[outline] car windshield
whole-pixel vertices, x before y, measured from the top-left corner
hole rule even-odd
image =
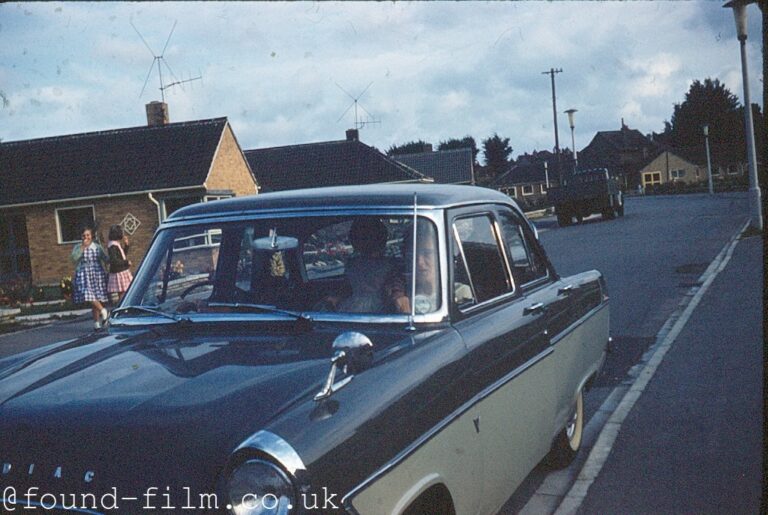
[[[441,303],[437,249],[437,232],[434,224],[426,218],[419,217],[414,238],[413,216],[400,215],[324,216],[275,218],[168,228],[160,231],[121,306],[150,308],[118,310],[121,316],[149,316],[154,311],[173,315],[203,313],[295,314],[302,313],[410,314],[412,309],[419,314],[436,312]],[[413,309],[411,302],[414,290],[417,298]],[[417,251],[415,260],[412,251],[415,241]]]

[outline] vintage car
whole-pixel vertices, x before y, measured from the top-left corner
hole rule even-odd
[[[125,298],[112,312],[109,327],[82,338],[52,345],[0,360],[0,511],[33,512],[24,508],[86,513],[184,513],[285,514],[340,512],[358,514],[440,513],[477,514],[496,513],[532,469],[547,456],[554,464],[566,465],[580,448],[584,415],[582,397],[602,366],[609,338],[608,298],[602,274],[591,270],[566,278],[557,276],[524,213],[505,195],[480,187],[404,184],[326,188],[273,193],[188,206],[174,213],[160,226]]]

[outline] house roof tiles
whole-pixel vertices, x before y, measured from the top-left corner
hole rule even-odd
[[[244,153],[263,191],[281,191],[294,189],[359,184],[406,182],[414,182],[428,180],[424,175],[384,155],[376,149],[356,140],[334,141],[247,150]]]
[[[227,118],[212,119],[168,124],[161,126],[146,126],[29,140],[0,143],[0,206],[22,204],[64,199],[190,187],[203,187],[227,122]]]
[[[472,149],[467,148],[399,155],[392,156],[394,159],[434,179],[436,183],[452,184],[469,183],[473,182],[473,158]]]

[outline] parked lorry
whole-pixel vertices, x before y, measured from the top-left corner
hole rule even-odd
[[[576,171],[566,177],[562,186],[553,186],[549,188],[547,194],[549,202],[554,206],[558,224],[562,227],[572,224],[574,217],[579,224],[585,218],[593,214],[601,214],[604,219],[610,219],[624,215],[624,207],[622,193],[617,179],[610,176],[606,168],[596,168]]]

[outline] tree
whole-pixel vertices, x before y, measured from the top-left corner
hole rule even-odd
[[[694,157],[700,162],[706,162],[706,154],[703,130],[705,123],[709,128],[709,141],[713,163],[726,164],[743,161],[746,154],[743,111],[736,96],[717,80],[706,78],[703,83],[697,80],[693,82],[682,103],[675,104],[671,122],[665,122],[665,132],[662,140]]]
[[[507,170],[510,164],[509,157],[513,150],[509,144],[509,138],[501,138],[498,134],[494,133],[494,135],[482,141],[485,161],[484,176],[479,178],[479,182],[487,184],[492,182],[496,178]]]
[[[474,138],[468,135],[461,139],[452,138],[448,140],[439,142],[438,151],[466,148],[470,148],[472,150],[473,160],[477,165],[477,156],[479,152]]]
[[[388,156],[418,153],[424,152],[425,149],[428,144],[422,140],[413,141],[400,145],[393,145],[385,152]]]

